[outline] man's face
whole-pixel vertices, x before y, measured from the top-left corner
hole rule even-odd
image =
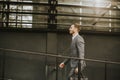
[[[69,29],[69,33],[72,34],[74,34],[76,29],[74,26],[75,25],[71,25]]]

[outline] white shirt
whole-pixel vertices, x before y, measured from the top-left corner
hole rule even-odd
[[[76,35],[72,36],[72,41],[78,34],[79,33],[75,34]]]

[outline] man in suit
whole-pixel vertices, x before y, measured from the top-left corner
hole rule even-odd
[[[72,24],[69,29],[69,33],[72,35],[72,42],[70,48],[70,56],[73,57],[79,57],[80,59],[84,59],[84,44],[85,44],[84,40],[79,34],[80,29],[80,25],[77,23],[73,24]],[[84,60],[69,59],[67,59],[63,61],[59,66],[60,68],[64,68],[64,67],[70,60],[70,64],[71,70],[68,76],[68,80],[75,80],[76,76],[75,78],[76,74],[77,74],[81,75],[78,73],[79,68],[81,70],[79,71],[82,71],[86,65]],[[78,65],[80,64],[80,66]],[[82,67],[80,68],[78,67]]]

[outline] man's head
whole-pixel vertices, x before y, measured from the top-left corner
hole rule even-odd
[[[74,23],[76,24],[72,24],[69,29],[69,33],[71,34],[78,33],[79,32],[81,27],[80,26],[78,23]]]

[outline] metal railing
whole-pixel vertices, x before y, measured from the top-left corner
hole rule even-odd
[[[39,52],[26,51],[20,50],[10,49],[0,48],[0,50],[7,51],[16,52],[30,54],[38,55],[45,56],[53,57],[60,58],[71,59],[75,59],[82,60],[95,62],[104,63],[112,64],[116,64],[120,65],[120,62],[108,61],[104,60],[90,59],[84,58],[86,59],[81,59],[77,57],[72,57],[60,55],[56,55],[51,53],[48,53],[48,51],[46,55],[45,53],[47,52]]]
[[[0,51],[2,51],[2,52],[17,52],[17,53],[22,53],[22,54],[29,54],[29,55],[38,55],[38,56],[54,57],[54,58],[64,58],[64,59],[77,59],[77,60],[85,60],[85,61],[89,61],[90,62],[104,63],[105,64],[105,80],[108,80],[106,79],[107,77],[106,76],[107,76],[107,73],[106,70],[107,70],[107,64],[120,65],[120,62],[114,62],[115,61],[97,60],[97,59],[88,59],[89,58],[81,59],[77,57],[70,57],[70,56],[56,55],[52,53],[48,53],[48,52],[33,52],[33,51],[25,51],[25,50],[24,51],[23,50],[16,50],[16,49],[5,49],[5,48],[0,48]],[[3,75],[2,78],[0,78],[0,80],[6,80],[7,78],[4,78],[4,70],[3,70]],[[59,69],[57,68],[56,67],[58,67],[58,65],[55,66],[55,69],[56,69],[55,71]],[[56,76],[56,80],[59,80],[57,79],[58,75]],[[4,65],[4,62],[3,62],[3,65]],[[58,64],[58,62],[55,63]],[[56,74],[59,74],[56,72]],[[5,55],[4,55],[5,56]],[[3,61],[4,61],[4,60]],[[4,67],[3,67],[4,68]],[[47,77],[47,76],[46,76]],[[83,79],[84,80],[84,79]]]

